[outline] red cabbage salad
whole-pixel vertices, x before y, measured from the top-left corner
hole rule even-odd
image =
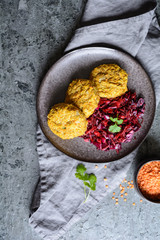
[[[95,110],[93,114],[87,119],[88,123],[87,130],[83,136],[80,136],[87,142],[89,142],[95,145],[97,149],[105,151],[109,150],[114,149],[119,153],[120,149],[122,148],[121,144],[126,142],[130,142],[132,140],[134,133],[140,129],[143,121],[143,117],[145,109],[145,103],[143,98],[136,99],[136,93],[131,91],[127,91],[126,93],[119,97],[113,99],[101,98],[98,106]]]

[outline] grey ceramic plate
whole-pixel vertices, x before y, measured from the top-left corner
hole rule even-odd
[[[56,62],[48,72],[43,80],[38,93],[37,104],[37,110],[39,123],[43,132],[52,144],[61,151],[73,158],[84,161],[93,162],[108,162],[122,158],[132,152],[145,138],[151,126],[154,117],[155,109],[155,97],[153,88],[149,77],[139,63],[131,56],[123,52],[114,49],[98,47],[92,47],[90,48],[85,48],[71,52],[62,57],[59,61]],[[52,106],[57,103],[64,102],[65,94],[68,86],[71,81],[76,78],[89,78],[89,75],[92,69],[97,66],[106,63],[115,63],[124,69],[125,69],[129,76],[128,84],[128,88],[135,91],[138,97],[142,96],[145,100],[146,106],[144,117],[144,121],[140,130],[134,135],[135,137],[131,142],[122,144],[122,149],[118,155],[114,149],[107,152],[103,151],[97,150],[95,146],[89,143],[84,142],[82,138],[78,137],[70,140],[63,140],[51,132],[47,124],[47,115],[51,107]]]

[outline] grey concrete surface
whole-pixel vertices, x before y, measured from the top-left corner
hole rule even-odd
[[[30,227],[28,223],[29,213],[29,209],[34,189],[38,180],[39,174],[38,162],[36,150],[36,127],[37,123],[36,110],[36,96],[38,88],[43,77],[46,72],[57,59],[62,56],[63,51],[73,32],[80,18],[85,2],[84,0],[43,0],[38,1],[24,0],[0,0],[1,41],[0,50],[1,61],[0,68],[0,111],[1,115],[0,120],[0,128],[1,132],[0,137],[0,197],[0,240],[36,240],[40,239]],[[70,229],[64,236],[59,239],[64,240],[98,240],[105,240],[110,239],[117,240],[121,239],[132,240],[138,239],[149,240],[160,240],[160,216],[159,205],[146,202],[140,203],[139,197],[135,191],[130,191],[127,202],[120,201],[118,207],[114,204],[110,194],[103,201],[96,206],[79,222]],[[144,148],[150,149],[151,144],[158,158],[160,155],[160,131],[159,127],[160,117],[160,105],[159,105],[153,125],[150,131],[150,139],[146,140],[140,148],[139,154],[142,154]],[[133,165],[128,174],[127,179],[132,179],[133,171]],[[160,6],[157,12],[160,20]],[[114,190],[118,196],[119,189]],[[137,205],[132,205],[133,200]]]

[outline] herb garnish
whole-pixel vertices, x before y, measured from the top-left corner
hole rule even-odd
[[[84,186],[84,190],[85,198],[84,203],[86,202],[90,194],[91,189],[93,191],[97,190],[96,189],[96,184],[97,178],[92,172],[91,174],[85,173],[87,169],[86,168],[83,164],[81,164],[77,165],[75,176],[77,176],[75,177],[83,181]],[[89,189],[88,193],[87,195],[86,189],[86,185]]]
[[[108,130],[110,131],[108,132],[117,133],[121,131],[121,127],[117,125],[119,125],[123,123],[123,119],[118,119],[118,115],[117,118],[114,118],[110,117],[110,120],[116,124],[110,126]]]

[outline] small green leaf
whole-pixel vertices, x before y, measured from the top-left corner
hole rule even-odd
[[[85,201],[83,202],[86,202],[90,194],[91,189],[92,190],[95,191],[96,189],[96,184],[95,184],[97,180],[96,176],[93,173],[89,174],[85,173],[86,169],[84,165],[83,164],[79,164],[76,169],[77,172],[75,174],[76,178],[77,178],[83,181],[84,185],[84,187]],[[89,188],[88,193],[88,194],[87,196],[86,189],[86,185]]]
[[[84,186],[85,185],[90,188],[91,188],[90,184],[88,182],[84,182]]]
[[[113,123],[114,122],[119,125],[123,123],[123,119],[119,119],[118,121],[118,115],[117,118],[114,118],[110,117],[110,119]]]
[[[117,120],[117,118],[114,118],[110,117],[110,119],[112,122],[116,122]]]
[[[89,180],[89,175],[86,173],[85,172],[84,179],[85,181]]]
[[[85,166],[82,164],[78,164],[76,170],[76,171],[82,175],[84,175],[84,173],[86,170]]]
[[[75,173],[75,176],[79,179],[85,181],[87,181],[89,178],[89,176],[86,172],[85,175],[81,175],[80,173]]]
[[[92,191],[95,191],[96,189],[96,185],[94,184],[90,187]]]
[[[123,123],[123,119],[118,120],[117,118],[116,123],[119,125]]]
[[[112,122],[116,122],[117,118],[110,117],[110,119]]]
[[[89,181],[91,185],[95,184],[97,180],[96,176],[92,173],[92,174],[89,175]]]
[[[75,173],[76,178],[81,179],[79,180],[84,180],[84,176],[83,176],[79,173]]]
[[[97,180],[97,178],[94,174],[90,174],[89,177],[90,186],[91,190],[95,191],[96,189],[96,185],[95,184]]]
[[[109,130],[109,132],[115,133],[120,132],[121,128],[122,127],[117,126],[117,124],[113,124],[115,125],[111,125],[108,130]]]

